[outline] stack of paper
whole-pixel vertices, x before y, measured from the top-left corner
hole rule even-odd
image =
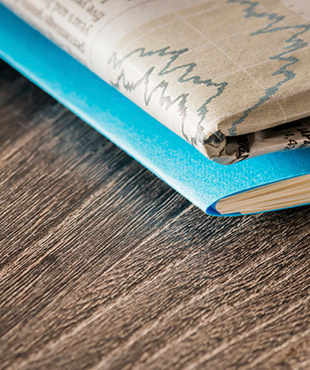
[[[198,206],[212,214],[231,214],[260,212],[310,203],[310,151],[305,147],[310,147],[310,61],[310,4],[305,0],[264,0],[256,1],[234,0],[130,0],[38,0],[4,0],[5,5],[66,51],[62,51],[3,7],[1,7],[0,44],[1,56],[16,68],[125,150]],[[107,82],[148,113],[144,113],[103,81]],[[246,192],[259,187],[259,191]],[[245,192],[241,197],[235,194]]]

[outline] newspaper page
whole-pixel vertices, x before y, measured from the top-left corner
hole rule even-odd
[[[288,150],[310,146],[310,119],[304,118],[310,116],[310,0],[77,0],[1,0],[5,5],[57,44],[107,82],[116,88],[163,124],[186,140],[211,159],[224,164],[228,164],[273,151]]]

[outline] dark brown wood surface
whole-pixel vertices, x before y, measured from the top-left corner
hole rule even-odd
[[[282,212],[238,218],[213,218],[207,216],[82,121],[12,69],[2,63],[0,73],[0,245],[0,367],[14,369],[276,369],[310,369],[310,208],[306,207]]]

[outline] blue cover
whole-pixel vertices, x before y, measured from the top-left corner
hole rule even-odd
[[[0,57],[6,61],[28,78],[117,145],[201,209],[211,215],[219,215],[215,209],[216,202],[223,197],[271,183],[310,173],[310,149],[270,154],[229,166],[224,166],[210,161],[189,144],[162,125],[63,51],[0,4]]]

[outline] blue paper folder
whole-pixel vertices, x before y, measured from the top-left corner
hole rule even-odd
[[[24,75],[121,148],[201,209],[211,215],[219,215],[215,208],[216,202],[220,199],[236,193],[290,178],[310,174],[310,149],[306,149],[265,155],[229,166],[224,166],[210,161],[189,144],[162,125],[63,51],[0,4],[0,57]]]

